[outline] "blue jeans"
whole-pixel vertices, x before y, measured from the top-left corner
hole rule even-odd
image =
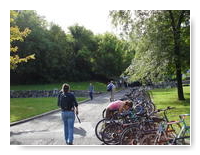
[[[64,131],[65,139],[66,143],[73,143],[74,136],[73,138],[74,131],[74,128],[75,114],[73,111],[62,111],[62,119],[64,123]]]
[[[93,92],[89,92],[90,99],[93,100]]]

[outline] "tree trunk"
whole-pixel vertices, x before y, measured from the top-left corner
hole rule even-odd
[[[178,99],[181,100],[185,100],[183,91],[182,80],[181,65],[180,48],[180,31],[181,23],[184,13],[184,11],[182,11],[178,20],[178,22],[176,26],[175,21],[172,11],[169,11],[171,20],[171,25],[173,30],[174,40],[174,50],[175,58],[176,74],[177,85],[178,95]]]
[[[176,75],[177,83],[178,97],[179,100],[185,100],[183,91],[182,82],[182,77],[181,68],[181,64],[178,62],[176,62]]]

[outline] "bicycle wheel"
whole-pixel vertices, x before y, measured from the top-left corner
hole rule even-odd
[[[144,135],[148,134],[151,134],[156,132],[158,129],[159,124],[156,122],[154,122],[150,120],[145,120],[147,121],[142,122],[140,127],[140,131],[142,134],[141,135],[141,139]]]
[[[148,135],[144,135],[142,139],[140,139],[139,144],[140,145],[154,145],[156,137],[156,134],[146,134]]]
[[[146,112],[146,110],[143,105],[136,105],[134,108],[135,111],[137,115],[141,115],[140,116],[145,114]]]
[[[152,103],[148,103],[145,108],[147,112],[147,114],[150,114],[156,110],[154,109],[156,109],[154,104]]]
[[[120,140],[120,144],[123,145],[137,145],[138,143],[138,138],[140,134],[139,133],[138,127],[136,126],[130,126],[132,127],[127,127],[129,128],[125,129],[121,135]]]
[[[110,122],[111,121],[107,119],[103,119],[101,120],[96,124],[95,129],[95,134],[97,138],[101,141],[102,141],[102,135],[104,128],[105,130],[106,124],[109,124]]]
[[[106,108],[105,108],[102,113],[102,118],[106,118],[105,117],[106,113],[105,115],[106,111]]]
[[[181,133],[178,137],[176,141],[176,145],[190,145],[190,128],[188,125],[187,127],[183,129]]]
[[[178,134],[181,129],[181,126],[179,122],[173,121],[171,121],[167,123],[166,132],[167,136],[172,139],[173,137],[173,139],[177,137]]]
[[[176,129],[175,131],[174,126],[172,126],[171,121],[169,125],[168,123],[164,130],[160,127],[163,125],[159,126],[158,131],[160,132],[157,132],[156,137],[154,141],[154,145],[168,145],[170,144],[171,146],[172,142],[171,144],[172,140],[176,137]],[[176,124],[175,124],[173,125],[178,125]]]
[[[102,137],[103,142],[108,145],[115,145],[119,144],[119,142],[120,136],[123,130],[123,128],[121,124],[117,123],[111,123],[113,124],[109,124],[108,127],[107,125],[103,132]]]
[[[169,144],[169,138],[165,135],[167,134],[161,133],[154,133],[150,134],[144,135],[142,139],[140,140],[139,145],[165,145]]]

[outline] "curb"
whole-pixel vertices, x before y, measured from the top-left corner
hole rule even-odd
[[[60,109],[57,109],[44,113],[38,115],[25,119],[10,123],[10,127],[13,126],[27,122],[33,120],[47,115],[52,114],[56,112],[58,112],[62,109],[58,108]],[[90,101],[90,99],[88,99],[78,102],[78,104],[84,103],[88,101]],[[120,89],[122,90],[118,90],[114,93],[117,93],[125,89]],[[107,92],[103,93],[101,94],[107,94]]]
[[[52,114],[56,112],[58,112],[62,109],[58,108],[60,109],[57,109],[44,113],[34,116],[29,118],[14,122],[10,123],[10,126],[12,126],[27,122],[33,120],[47,115]],[[88,100],[84,100],[77,103],[79,104],[84,103],[88,101],[90,101],[90,99],[86,99]]]

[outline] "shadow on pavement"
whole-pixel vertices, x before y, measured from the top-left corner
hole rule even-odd
[[[43,132],[46,132],[50,130],[30,130],[32,131],[28,131],[16,132],[12,132],[11,130],[10,135],[10,136],[17,135],[19,135],[29,133]]]
[[[78,134],[84,137],[86,136],[86,131],[81,127],[78,128],[74,127],[74,134]]]

